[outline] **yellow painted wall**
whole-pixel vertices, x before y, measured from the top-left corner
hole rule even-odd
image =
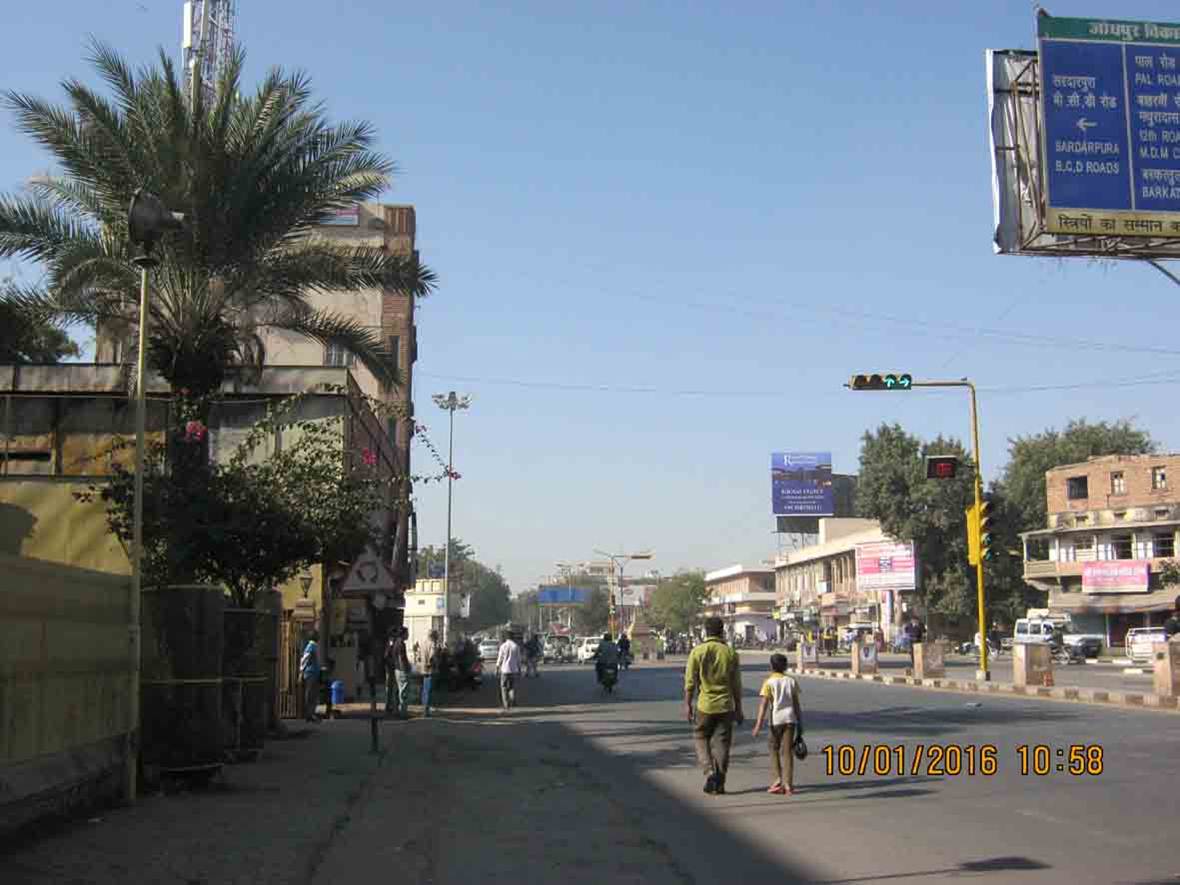
[[[0,767],[82,747],[126,732],[130,709],[128,622],[130,578],[0,554]]]
[[[108,529],[104,505],[99,501],[84,504],[74,500],[73,493],[86,490],[90,482],[48,477],[22,477],[18,478],[0,478],[0,554],[28,557],[120,575],[130,575],[130,563],[119,541]]]

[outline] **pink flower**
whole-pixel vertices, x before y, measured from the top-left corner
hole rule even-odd
[[[366,447],[363,451],[362,456],[364,463],[369,466],[375,466],[377,462],[377,457],[375,453]]]
[[[454,480],[457,480],[461,478],[461,475],[456,471],[451,470],[449,474],[450,478]]]
[[[207,428],[203,423],[198,420],[191,420],[186,423],[185,428],[185,440],[189,442],[198,442],[203,440],[207,434]]]

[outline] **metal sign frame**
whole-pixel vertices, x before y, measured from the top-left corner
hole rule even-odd
[[[1022,50],[989,50],[987,54],[994,196],[996,217],[995,251],[1002,254],[1119,259],[1180,259],[1180,238],[1161,236],[1130,236],[1098,233],[1062,234],[1049,232],[1046,225],[1047,200],[1044,167],[1040,66],[1037,52]]]

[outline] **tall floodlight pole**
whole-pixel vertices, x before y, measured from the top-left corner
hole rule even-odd
[[[205,108],[212,107],[217,85],[228,67],[233,52],[236,0],[189,0],[183,4],[182,35],[182,62],[186,84],[186,94],[190,103],[194,102],[198,83]]]
[[[128,727],[125,744],[125,794],[128,802],[135,802],[137,791],[137,758],[140,681],[140,608],[142,588],[143,512],[143,477],[145,456],[146,416],[146,353],[147,343],[149,271],[160,263],[151,253],[156,242],[164,232],[181,228],[185,216],[167,210],[157,196],[137,188],[128,211],[129,236],[132,242],[142,246],[141,253],[132,260],[141,270],[140,287],[138,341],[135,393],[135,444],[131,597],[129,609],[129,637],[131,665],[131,684]]]
[[[450,612],[450,594],[449,579],[450,545],[452,526],[453,481],[455,474],[453,467],[454,416],[456,411],[469,409],[472,397],[468,395],[457,395],[455,391],[450,391],[447,395],[437,394],[432,396],[434,403],[449,412],[449,435],[447,469],[448,486],[446,539],[444,547],[444,604],[443,643],[445,647],[449,640]]]
[[[612,563],[612,571],[616,576],[616,586],[621,596],[623,583],[623,571],[626,563],[635,560],[651,560],[654,555],[652,551],[648,551],[633,553],[610,553],[597,549],[593,552],[599,555],[607,557]],[[608,595],[608,613],[609,631],[614,638],[616,631],[616,608],[613,589]]]

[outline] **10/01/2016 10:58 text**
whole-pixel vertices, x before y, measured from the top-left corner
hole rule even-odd
[[[995,776],[999,770],[999,748],[993,744],[917,744],[908,748],[905,744],[826,745],[821,751],[827,775],[890,776]],[[1043,776],[1055,773],[1066,773],[1076,776],[1096,776],[1102,774],[1104,766],[1103,746],[1076,744],[1058,748],[1043,744],[1016,746],[1016,758],[1021,776]]]

